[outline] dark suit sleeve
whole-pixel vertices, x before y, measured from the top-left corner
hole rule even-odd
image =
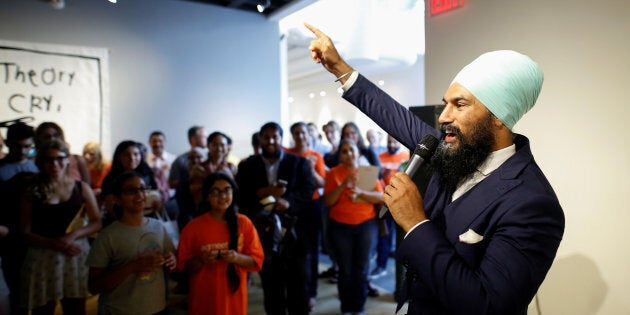
[[[355,106],[369,117],[386,132],[394,137],[402,144],[412,151],[425,134],[431,134],[440,139],[441,133],[437,130],[426,124],[415,115],[371,82],[361,75],[359,75],[356,82],[343,95],[344,98]]]
[[[456,239],[450,242],[434,221],[428,221],[414,229],[402,242],[397,258],[413,272],[412,294],[418,307],[439,301],[439,304],[447,308],[449,314],[514,314],[525,310],[537,291],[551,265],[562,237],[564,226],[564,216],[556,199],[547,195],[531,195],[526,198],[519,198],[515,193],[500,200],[485,211],[494,213],[481,220],[479,235],[484,235],[484,240],[474,244],[466,244]]]

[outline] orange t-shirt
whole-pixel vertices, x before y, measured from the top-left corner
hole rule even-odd
[[[89,169],[90,175],[90,181],[91,181],[90,185],[92,189],[100,189],[102,186],[102,182],[106,175],[110,172],[112,164],[111,162],[107,162],[103,167],[101,170],[94,169],[90,170]]]
[[[366,202],[352,202],[350,196],[352,193],[352,189],[346,187],[335,204],[330,209],[329,214],[330,218],[337,222],[345,224],[354,225],[359,224],[374,218],[376,214],[373,204]],[[330,169],[326,177],[324,189],[324,195],[330,192],[342,184],[350,172],[344,165],[339,165]],[[379,180],[376,180],[373,191],[384,191]]]
[[[324,160],[320,153],[317,152],[310,149],[303,153],[295,151],[295,148],[289,148],[285,149],[285,153],[286,152],[300,156],[309,159],[309,155],[315,157],[315,170],[320,176],[325,178],[326,174],[325,165]],[[315,189],[312,200],[317,200],[320,196],[319,189]]]
[[[409,159],[410,156],[408,151],[399,150],[396,154],[393,155],[386,151],[378,155],[383,171],[383,179],[385,184],[388,185],[390,180],[399,170],[402,163],[403,162]]]
[[[240,287],[235,293],[231,293],[227,278],[227,263],[223,261],[218,261],[210,265],[206,265],[190,275],[190,287],[188,299],[188,314],[225,314],[246,315],[248,302],[247,283],[247,272],[255,272],[261,269],[264,258],[264,253],[255,227],[247,217],[241,214],[237,214],[238,220],[238,239],[237,252],[250,256],[256,261],[256,267],[247,268],[236,266],[237,273],[240,277]],[[229,243],[229,232],[226,223],[218,222],[207,213],[190,221],[182,231],[178,247],[177,263],[179,270],[183,270],[187,262],[195,256],[200,256],[202,252],[216,250],[227,251]]]

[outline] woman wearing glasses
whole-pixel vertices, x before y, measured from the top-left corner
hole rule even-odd
[[[61,300],[64,314],[85,314],[85,299],[88,295],[87,284],[88,269],[85,263],[89,250],[87,237],[100,229],[101,225],[95,198],[88,184],[74,179],[69,174],[69,152],[65,143],[59,140],[54,140],[42,144],[37,153],[36,163],[40,171],[33,185],[28,188],[21,204],[21,228],[28,248],[22,271],[22,306],[32,310],[32,314],[53,314],[57,300]]]
[[[178,249],[178,267],[190,276],[190,287],[188,301],[188,314],[247,314],[247,272],[255,272],[261,269],[264,258],[263,250],[256,229],[247,217],[237,212],[235,203],[237,191],[236,183],[230,175],[220,172],[210,174],[204,181],[202,188],[202,202],[200,208],[206,212],[188,223],[181,233]]]

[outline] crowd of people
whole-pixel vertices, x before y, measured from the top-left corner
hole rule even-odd
[[[365,144],[358,126],[350,121],[341,127],[332,120],[321,128],[331,146],[324,145],[316,125],[298,121],[289,128],[294,147],[283,147],[284,129],[276,122],[267,122],[251,137],[254,154],[240,161],[231,154],[232,139],[218,130],[207,137],[204,127],[192,126],[187,133],[191,149],[176,157],[165,150],[166,136],[157,130],[149,135],[149,146],[130,140],[119,143],[110,162],[105,163],[97,143],[86,144],[83,156],[71,155],[61,126],[47,121],[35,128],[19,121],[9,125],[5,142],[10,152],[0,160],[0,181],[3,205],[0,215],[0,314],[53,314],[59,300],[65,314],[85,314],[85,300],[91,294],[99,294],[99,314],[165,314],[167,306],[167,280],[175,277],[187,293],[190,314],[247,314],[248,273],[260,272],[266,314],[308,314],[316,305],[319,250],[328,253],[334,265],[323,273],[337,284],[341,314],[364,315],[367,296],[376,294],[369,279],[383,274],[382,255],[389,255],[393,220],[405,234],[398,244],[396,258],[405,268],[405,285],[397,295],[399,311],[406,307],[407,314],[524,314],[550,269],[563,236],[565,219],[558,197],[534,159],[528,138],[512,131],[515,124],[535,105],[545,77],[539,65],[526,55],[510,50],[486,52],[459,71],[443,95],[444,109],[438,119],[440,129],[428,125],[346,63],[326,34],[306,23],[316,37],[309,46],[312,59],[336,77],[345,98],[389,134],[386,148],[380,144],[378,130],[365,133],[370,145]],[[422,193],[407,172],[397,172],[408,155],[402,156],[399,141],[409,149],[429,135],[439,143],[430,160],[431,172]],[[392,217],[377,221],[376,211],[385,202]],[[369,258],[378,249],[376,269],[369,271]],[[181,235],[168,228],[172,218],[177,222]]]
[[[168,280],[177,282],[177,290],[188,295],[187,309],[190,314],[247,314],[247,289],[253,272],[260,273],[266,314],[308,314],[316,307],[318,278],[326,277],[338,286],[341,309],[362,309],[368,295],[375,296],[379,293],[370,283],[370,258],[379,256],[379,263],[371,276],[382,276],[391,250],[394,228],[379,229],[379,225],[393,222],[391,216],[377,220],[383,188],[409,155],[391,136],[384,147],[379,142],[380,133],[370,129],[366,134],[371,144],[365,144],[357,124],[350,122],[341,127],[333,120],[321,127],[328,144],[315,123],[297,122],[289,127],[292,146],[283,146],[284,129],[276,122],[266,123],[252,135],[252,155],[240,160],[232,154],[232,138],[218,130],[208,135],[202,126],[192,126],[188,131],[189,150],[177,156],[167,151],[167,137],[161,130],[150,133],[147,143],[127,139],[117,145],[111,159],[104,157],[98,142],[85,143],[82,155],[71,155],[62,127],[53,122],[44,122],[36,127],[18,121],[7,127],[8,154],[0,160],[0,191],[5,202],[0,215],[1,267],[0,284],[0,314],[53,314],[59,302],[64,314],[85,314],[86,297],[98,294],[98,314],[148,314],[165,313],[167,309]],[[358,184],[359,168],[368,165],[379,167],[378,175],[368,187]],[[329,270],[319,273],[319,256],[322,252],[330,256],[333,265]],[[166,228],[176,222],[177,230]]]

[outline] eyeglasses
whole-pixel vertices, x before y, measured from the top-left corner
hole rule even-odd
[[[140,187],[134,187],[126,188],[122,190],[122,194],[127,195],[129,196],[138,194],[139,193],[146,194],[149,190],[149,188],[142,186]]]
[[[56,163],[54,162],[60,163],[64,161],[64,160],[68,157],[64,155],[64,156],[49,157],[49,156],[43,158],[43,161],[47,163]]]
[[[228,187],[222,190],[221,190],[217,188],[213,188],[209,191],[209,195],[215,197],[220,196],[218,195],[227,196],[231,196],[233,192],[233,188],[232,187]]]

